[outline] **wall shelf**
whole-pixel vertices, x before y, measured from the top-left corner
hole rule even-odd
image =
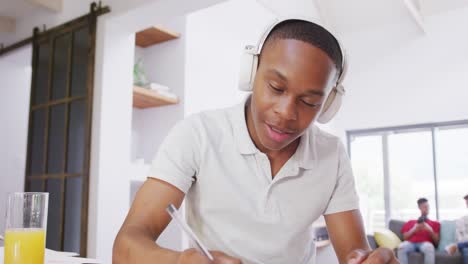
[[[154,26],[141,31],[136,33],[136,38],[135,36],[136,44],[136,45],[143,48],[166,41],[174,39],[179,38],[180,34],[163,28],[158,26]]]
[[[180,101],[177,99],[171,98],[161,95],[154,91],[144,88],[136,86],[134,86],[133,89],[133,106],[137,108],[143,109],[146,108],[163,106],[168,105],[176,104]]]

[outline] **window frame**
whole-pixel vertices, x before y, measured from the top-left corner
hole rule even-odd
[[[458,120],[454,121],[429,123],[425,123],[410,125],[394,126],[377,128],[349,130],[346,131],[347,149],[350,160],[352,157],[352,142],[355,138],[369,136],[380,136],[382,144],[383,169],[384,181],[384,194],[383,194],[385,213],[385,219],[387,227],[391,217],[391,205],[390,182],[391,177],[389,169],[389,161],[388,138],[390,134],[408,133],[413,132],[429,131],[431,134],[431,143],[433,166],[432,170],[433,174],[435,191],[435,207],[437,220],[440,220],[439,211],[439,201],[438,180],[439,180],[437,152],[437,132],[441,129],[447,129],[468,128],[468,120]]]

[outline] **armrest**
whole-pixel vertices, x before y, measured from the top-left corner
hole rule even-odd
[[[372,250],[374,250],[378,247],[374,237],[373,235],[367,235],[367,239]]]

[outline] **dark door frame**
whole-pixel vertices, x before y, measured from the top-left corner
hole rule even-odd
[[[59,26],[41,32],[39,28],[35,28],[32,37],[0,50],[0,56],[12,50],[30,43],[33,45],[32,64],[32,73],[29,122],[27,158],[25,176],[25,191],[31,191],[31,182],[34,180],[42,180],[42,191],[46,190],[46,180],[53,179],[61,179],[61,197],[60,246],[59,250],[63,250],[64,246],[65,229],[65,211],[66,193],[65,180],[78,176],[82,176],[81,195],[80,244],[80,256],[87,256],[88,203],[89,199],[89,174],[91,143],[91,132],[93,101],[93,94],[95,59],[96,33],[97,16],[110,12],[109,7],[102,7],[93,2],[90,6],[90,13],[75,19]],[[83,170],[79,173],[67,173],[66,168],[67,164],[69,117],[72,102],[79,100],[86,101],[85,119],[84,144],[84,155]],[[64,124],[65,128],[63,150],[65,156],[60,173],[47,173],[46,169],[48,162],[47,152],[49,133],[48,129],[50,125],[49,118],[52,106],[60,104],[65,105],[65,119]],[[72,96],[71,91],[71,82],[70,77],[73,70],[73,54],[74,32],[88,26],[88,53],[86,81],[86,95],[82,96]],[[66,93],[65,97],[55,100],[51,99],[54,63],[55,39],[65,34],[71,34],[70,46],[68,49],[67,60],[68,66],[67,70]],[[44,173],[32,175],[30,166],[31,156],[33,116],[33,112],[39,109],[45,109],[45,128],[43,143],[44,152],[43,163]],[[48,43],[49,47],[47,97],[46,102],[37,104],[34,101],[36,90],[36,85],[39,50],[39,46],[44,43]]]

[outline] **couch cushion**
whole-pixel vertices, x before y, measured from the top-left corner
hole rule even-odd
[[[436,263],[439,264],[463,264],[463,260],[461,254],[458,253],[458,252],[454,255],[453,256],[449,255],[445,252],[440,252],[436,251]]]
[[[449,245],[450,244],[455,243],[456,239],[456,232],[455,234],[456,225],[455,221],[450,221],[444,220],[446,221],[441,221],[440,238],[439,244],[438,247],[438,251],[445,251],[445,247]]]
[[[455,255],[451,256],[444,252],[436,252],[436,264],[463,264],[463,260],[461,255],[457,252]],[[414,264],[423,264],[424,262],[424,257],[422,253],[418,252],[412,252],[408,254],[408,259],[409,263]]]
[[[424,264],[424,258],[423,254],[422,254],[418,252],[410,252],[412,253],[408,253],[408,263],[415,264]]]
[[[390,220],[389,225],[389,229],[397,235],[400,239],[402,241],[404,240],[401,231],[402,228],[405,223],[404,221],[396,220]]]
[[[391,249],[394,249],[398,247],[401,242],[400,238],[393,232],[392,231],[388,229],[382,228],[383,229],[376,230],[374,233],[374,237],[376,242],[379,247],[383,247]]]
[[[370,235],[367,235],[367,239],[372,250],[374,250],[378,247],[376,242],[374,236]]]

